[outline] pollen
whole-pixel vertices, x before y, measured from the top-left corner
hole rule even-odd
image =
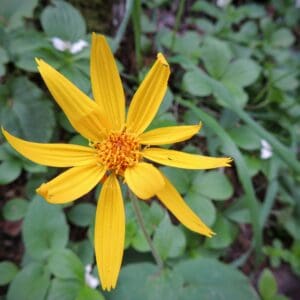
[[[131,167],[138,163],[141,159],[140,145],[134,136],[129,133],[124,131],[120,132],[112,132],[106,139],[101,142],[97,143],[92,143],[92,145],[95,149],[97,153],[100,163],[107,167],[108,170],[114,172],[118,175],[123,175],[126,168]]]

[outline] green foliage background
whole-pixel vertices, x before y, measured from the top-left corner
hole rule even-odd
[[[164,171],[190,206],[217,234],[213,239],[205,239],[187,230],[155,200],[147,204],[139,203],[147,228],[157,250],[166,265],[162,272],[155,265],[147,242],[138,224],[130,201],[126,200],[126,236],[124,262],[116,290],[106,294],[99,288],[93,289],[86,280],[86,265],[93,265],[92,274],[97,277],[93,246],[93,224],[98,190],[67,206],[50,205],[34,194],[36,187],[56,174],[57,170],[36,165],[17,154],[0,135],[0,227],[0,299],[14,300],[153,299],[286,299],[294,297],[281,286],[274,274],[285,264],[296,279],[300,273],[300,190],[299,185],[300,163],[297,157],[299,153],[300,117],[299,76],[300,69],[299,26],[300,12],[293,1],[239,2],[220,7],[211,1],[130,0],[109,5],[103,1],[92,1],[89,7],[76,1],[0,0],[0,122],[8,131],[27,140],[41,142],[60,141],[82,144],[88,143],[77,135],[49,94],[38,73],[34,58],[42,58],[59,70],[86,93],[91,94],[89,75],[89,48],[91,32],[103,28],[115,53],[128,99],[132,96],[158,51],[164,52],[170,62],[172,71],[169,88],[152,128],[168,125],[203,123],[203,128],[198,136],[182,146],[186,151],[218,156],[233,156],[234,164],[231,169],[200,172],[173,169],[164,167]],[[71,45],[81,39],[89,44],[77,53],[57,50],[50,40],[55,36]],[[272,152],[270,158],[262,159],[262,140],[267,141]],[[89,14],[90,20],[82,17],[95,6],[104,9],[98,14]],[[117,25],[111,26],[116,17]]]

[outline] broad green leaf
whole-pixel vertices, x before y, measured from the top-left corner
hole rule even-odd
[[[247,207],[245,197],[240,197],[242,198],[237,199],[229,206],[227,210],[225,210],[224,215],[230,220],[238,223],[245,224],[250,224],[251,222],[250,213],[248,208]]]
[[[6,220],[12,221],[16,221],[22,219],[26,213],[28,205],[28,203],[25,199],[21,198],[14,198],[5,203],[4,207],[3,208],[3,215]]]
[[[223,217],[219,215],[215,224],[213,227],[213,231],[217,234],[210,239],[206,239],[205,244],[208,247],[212,249],[220,249],[228,247],[233,242],[235,238],[237,233],[237,229],[236,228],[233,224]]]
[[[243,125],[229,130],[228,132],[237,145],[241,148],[247,150],[256,150],[261,148],[260,139],[256,132],[246,125]]]
[[[199,69],[193,69],[193,70],[185,72],[182,81],[181,89],[191,94],[191,95],[200,96],[206,96],[210,95],[212,91],[210,86],[206,84],[206,82],[202,80],[203,75],[203,71]]]
[[[259,300],[259,298],[247,278],[239,271],[232,267],[217,261],[218,260],[207,258],[199,258],[195,260],[184,261],[175,266],[174,271],[184,277],[184,292],[182,298],[179,300],[194,300],[203,299],[212,300],[235,299]]]
[[[66,246],[68,239],[69,229],[66,223],[65,216],[62,211],[60,206],[49,204],[39,196],[35,196],[28,208],[27,214],[25,216],[23,226],[23,237],[26,249],[30,256],[37,259],[42,259],[48,256],[54,250],[58,250],[62,249]]]
[[[80,260],[85,266],[92,263],[94,259],[94,251],[92,243],[87,239],[81,241],[76,243],[72,243],[71,246],[72,249],[80,259]]]
[[[1,0],[0,24],[1,25],[8,29],[12,29],[23,25],[24,21],[24,17],[32,17],[34,8],[38,5],[38,0],[28,0],[24,1],[14,0]]]
[[[271,44],[276,47],[289,47],[294,43],[295,39],[295,38],[290,29],[286,28],[281,28],[277,30],[271,35]]]
[[[65,76],[74,84],[81,90],[86,93],[88,93],[90,90],[90,81],[88,76],[78,68],[77,67],[76,63],[71,64],[73,65],[67,65],[59,69],[60,72]],[[88,65],[89,63],[86,59],[86,64]]]
[[[127,300],[137,300],[146,299],[147,287],[145,283],[147,282],[147,278],[151,277],[158,271],[157,267],[153,264],[145,262],[142,263],[128,264],[121,269],[121,271],[116,289],[111,291],[111,292],[105,296],[109,300],[120,300],[118,299]]]
[[[28,265],[23,269],[19,272],[13,280],[9,287],[7,295],[7,300],[21,300],[19,299],[26,300],[44,300],[50,283],[50,274],[47,272],[42,264],[33,263]]]
[[[162,30],[158,35],[158,37],[160,41],[166,48],[171,49],[174,53],[178,54],[182,54],[186,57],[193,59],[198,59],[200,55],[200,46],[201,38],[197,32],[188,30],[186,31],[182,34],[176,34],[174,40],[173,33],[171,30]]]
[[[186,193],[189,189],[192,182],[191,172],[187,170],[171,168],[169,167],[162,167],[161,169],[163,172],[168,178],[176,188],[178,192],[182,194]]]
[[[275,278],[271,271],[268,269],[264,269],[259,279],[258,286],[260,294],[261,295],[263,300],[273,300],[275,296],[277,293],[277,283]]]
[[[49,259],[48,263],[49,269],[57,278],[64,279],[76,279],[82,282],[83,282],[84,278],[84,267],[80,260],[71,250],[67,249],[60,249],[62,250],[53,251],[50,256]]]
[[[233,188],[227,176],[223,173],[219,171],[209,171],[202,174],[197,175],[193,183],[193,190],[197,192],[197,193],[210,199],[224,201],[231,197],[233,193]]]
[[[98,293],[100,292],[87,286],[84,286],[80,288],[77,296],[75,300],[105,300],[105,299],[102,294]]]
[[[150,250],[149,244],[148,243],[141,229],[137,224],[135,227],[135,233],[133,238],[131,238],[131,244],[134,249],[140,252],[149,252]]]
[[[247,165],[249,172],[249,173],[251,177],[254,176],[261,170],[262,166],[262,161],[259,156],[253,155],[249,155],[245,154],[243,155]]]
[[[299,85],[299,80],[298,80],[296,75],[297,75],[293,69],[284,68],[278,69],[280,68],[272,70],[271,77],[272,82],[276,88],[278,88],[284,91],[292,91],[296,89]]]
[[[222,15],[222,11],[214,4],[207,1],[196,1],[192,6],[192,11],[205,13],[206,14],[212,17],[216,18],[220,18]]]
[[[258,300],[259,298],[246,277],[240,272],[234,268],[219,262],[213,259],[202,258],[191,260],[185,260],[176,265],[170,270],[166,269],[162,270],[158,270],[153,264],[147,263],[143,263],[129,264],[122,268],[118,283],[117,288],[106,295],[108,300],[138,300],[143,299],[150,300],[154,299],[175,300],[196,300],[203,299],[212,300],[237,299]]]
[[[2,107],[0,107],[0,120],[3,127],[11,133],[31,141],[46,142],[50,140],[55,124],[55,118],[52,103],[45,99],[42,91],[25,77],[17,77],[7,85],[9,89],[8,95],[6,95],[5,101],[10,100]],[[1,95],[0,100],[1,102]]]
[[[207,226],[212,226],[214,223],[216,219],[216,209],[212,201],[204,197],[200,194],[192,190],[183,198],[186,202],[192,209],[201,219]]]
[[[229,65],[222,77],[222,80],[224,83],[229,82],[233,84],[241,87],[245,87],[250,85],[255,82],[258,77],[260,73],[261,68],[259,66],[256,62],[250,59],[238,59],[229,64]]]
[[[89,203],[78,203],[80,204],[76,204],[69,210],[68,215],[69,220],[74,224],[81,227],[85,227],[93,223],[93,221],[95,217],[95,213],[96,207],[93,205]]]
[[[86,27],[85,22],[79,11],[70,4],[66,2],[62,1],[53,1],[53,5],[47,6],[44,10],[41,15],[41,22],[44,32],[50,37],[58,37],[65,41],[76,42],[85,35],[86,31]]]
[[[204,42],[201,51],[201,58],[203,61],[206,69],[210,75],[217,79],[221,78],[226,70],[232,57],[231,51],[226,43],[220,40],[215,39],[211,38],[207,38]]]
[[[14,58],[14,63],[23,58],[21,57],[28,54],[26,53],[32,53],[38,49],[46,47],[46,48],[50,46],[50,44],[48,40],[42,33],[32,29],[26,28],[26,29],[22,27],[10,33],[10,38],[8,46],[9,46],[9,51]],[[32,65],[35,67],[34,71],[37,72],[37,68],[35,60],[34,61],[35,56],[31,56],[32,61]]]
[[[12,182],[16,179],[18,178],[21,173],[22,169],[22,165],[20,160],[14,159],[15,160],[10,159],[9,160],[3,161],[0,165],[0,185],[3,185],[8,184]]]
[[[13,263],[9,261],[3,261],[1,262],[0,263],[0,286],[6,285],[11,282],[18,272],[18,267]]]
[[[155,247],[159,253],[162,259],[164,260],[168,258],[174,258],[180,256],[184,250],[186,245],[186,241],[185,236],[183,232],[180,227],[172,225],[167,213],[164,218],[156,230],[154,234],[153,241]]]
[[[82,285],[83,284],[79,282],[74,280],[65,280],[56,278],[52,280],[50,288],[48,295],[47,300],[72,300],[76,299],[77,296],[80,289]]]
[[[235,84],[234,82],[226,81],[224,84],[232,94],[232,101],[234,101],[238,106],[243,107],[247,104],[249,96],[248,95],[241,86]],[[222,104],[222,105],[226,107],[226,103],[223,102],[222,99],[217,98],[218,102]]]
[[[247,17],[251,18],[255,18],[255,19],[259,18],[263,18],[266,14],[265,7],[262,5],[261,5],[254,3],[248,3],[250,4],[245,4],[241,6],[240,7],[240,8]]]

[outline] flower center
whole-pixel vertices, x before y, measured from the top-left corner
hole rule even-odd
[[[112,170],[117,174],[122,175],[127,167],[131,167],[138,163],[141,158],[140,145],[134,136],[124,131],[123,132],[111,133],[104,141],[97,143],[93,143],[92,146],[96,149],[100,163],[106,166],[108,170]]]

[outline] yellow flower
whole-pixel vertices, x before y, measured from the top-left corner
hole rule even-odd
[[[53,204],[70,202],[79,198],[94,188],[100,181],[104,182],[100,195],[96,212],[94,243],[97,264],[103,289],[109,290],[115,287],[121,266],[124,245],[125,229],[125,212],[119,180],[126,183],[133,193],[143,200],[156,196],[178,219],[183,224],[191,230],[209,237],[214,234],[185,203],[180,195],[165,176],[149,161],[173,167],[191,169],[207,169],[230,166],[231,159],[209,157],[159,148],[155,146],[183,141],[195,135],[200,129],[199,125],[165,127],[144,132],[150,124],[158,110],[166,91],[170,70],[167,61],[160,52],[156,61],[135,94],[125,117],[125,98],[119,74],[111,51],[103,35],[93,34],[92,39],[90,72],[92,90],[95,102],[92,100],[52,67],[42,60],[37,60],[39,71],[49,90],[66,115],[73,126],[81,135],[90,141],[89,146],[84,146],[65,144],[44,144],[25,141],[13,136],[3,129],[3,133],[10,144],[19,152],[32,161],[46,166],[70,168],[55,178],[39,187],[36,192]]]

